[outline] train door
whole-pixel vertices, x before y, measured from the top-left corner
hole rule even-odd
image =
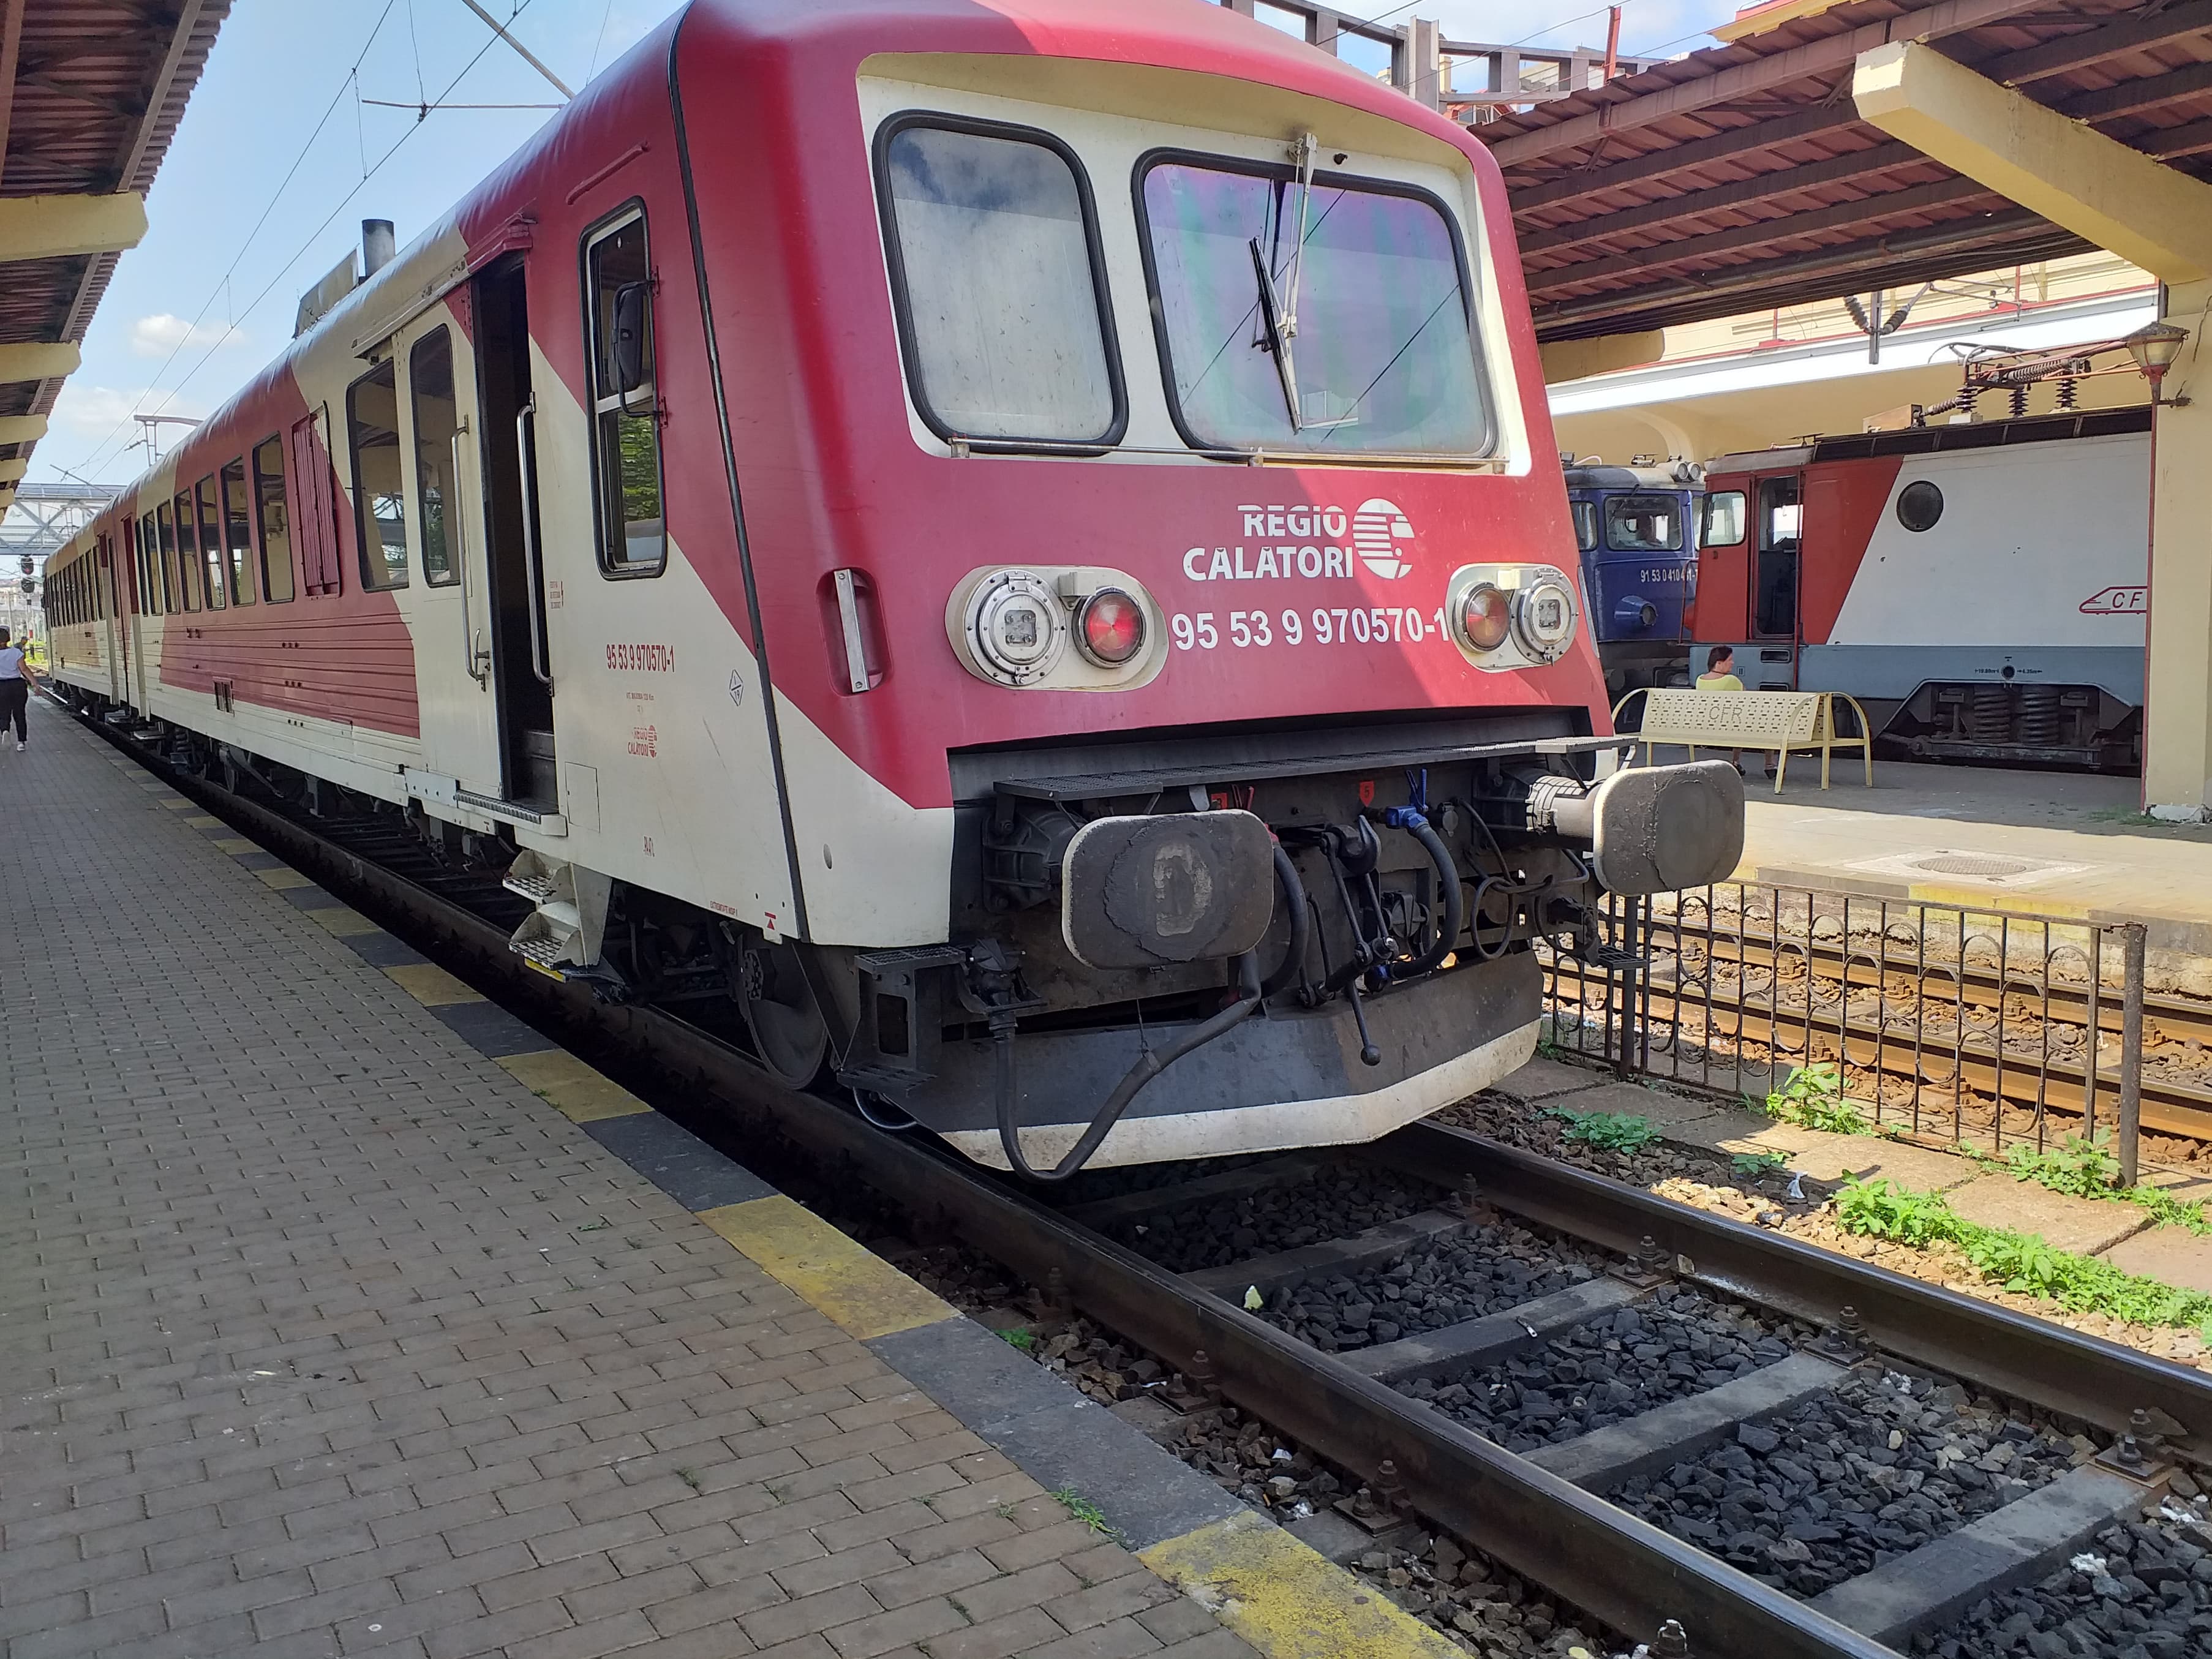
[[[124,610],[125,586],[113,556],[113,538],[103,533],[96,539],[96,580],[99,595],[100,629],[111,702],[121,702],[128,695],[125,647],[126,620]]]
[[[1802,544],[1803,475],[1794,471],[1759,478],[1753,513],[1753,546],[1749,623],[1752,659],[1738,664],[1738,676],[1750,690],[1795,690],[1796,685],[1801,554]]]
[[[524,254],[502,258],[473,280],[470,292],[474,338],[475,418],[482,531],[469,553],[470,580],[483,639],[482,666],[494,701],[496,749],[504,799],[532,812],[552,813],[559,806],[553,711],[556,680],[546,617],[546,598],[538,521],[535,423]]]

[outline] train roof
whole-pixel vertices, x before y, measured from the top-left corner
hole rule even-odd
[[[1662,465],[1610,465],[1601,463],[1567,464],[1564,471],[1567,489],[1637,489],[1668,491],[1703,487],[1703,469],[1695,462],[1675,461]]]
[[[1967,451],[2094,437],[2148,433],[2150,427],[2150,406],[2146,404],[2126,407],[1831,436],[1761,450],[1733,453],[1714,458],[1706,464],[1707,474],[1769,471],[1822,461]]]

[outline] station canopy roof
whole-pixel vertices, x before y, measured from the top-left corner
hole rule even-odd
[[[28,378],[0,380],[0,432],[51,410],[64,378],[20,348],[79,344],[113,271],[137,210],[87,199],[144,195],[153,182],[232,0],[0,0],[0,363]],[[104,236],[119,246],[22,257],[26,246],[96,242]],[[0,464],[28,456],[32,441],[0,442]],[[57,222],[86,227],[47,234]],[[9,484],[0,481],[0,505],[5,505]]]
[[[1858,119],[1850,91],[1858,54],[1893,41],[1920,40],[1984,76],[2187,173],[2212,179],[2212,0],[1778,0],[1722,30],[1734,40],[1474,127],[1504,167],[1540,339],[1548,342],[1624,333],[1881,289],[1897,292],[1923,282],[2081,251],[2081,239]]]

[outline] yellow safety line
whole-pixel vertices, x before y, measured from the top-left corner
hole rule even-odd
[[[483,1001],[487,999],[435,963],[422,963],[387,967],[382,971],[425,1006],[439,1006]]]
[[[823,1220],[781,1194],[697,1212],[715,1232],[853,1336],[866,1340],[956,1318],[957,1310]]]
[[[1257,1515],[1243,1513],[1139,1551],[1139,1558],[1158,1576],[1191,1595],[1268,1659],[1464,1659],[1463,1651],[1346,1571]]]
[[[550,1049],[499,1057],[495,1062],[568,1119],[580,1124],[652,1111],[650,1105],[564,1049]]]
[[[384,931],[378,923],[349,907],[340,905],[316,908],[304,913],[320,926],[337,937],[356,937]]]
[[[313,878],[288,866],[278,866],[254,872],[258,878],[272,890],[286,890],[314,885]]]
[[[214,838],[211,844],[224,854],[235,854],[256,850],[256,844],[248,839],[236,836]]]

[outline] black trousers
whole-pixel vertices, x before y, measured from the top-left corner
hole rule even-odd
[[[29,684],[18,678],[0,684],[0,735],[4,735],[7,726],[12,721],[17,740],[21,742],[27,739],[26,712],[30,690]]]

